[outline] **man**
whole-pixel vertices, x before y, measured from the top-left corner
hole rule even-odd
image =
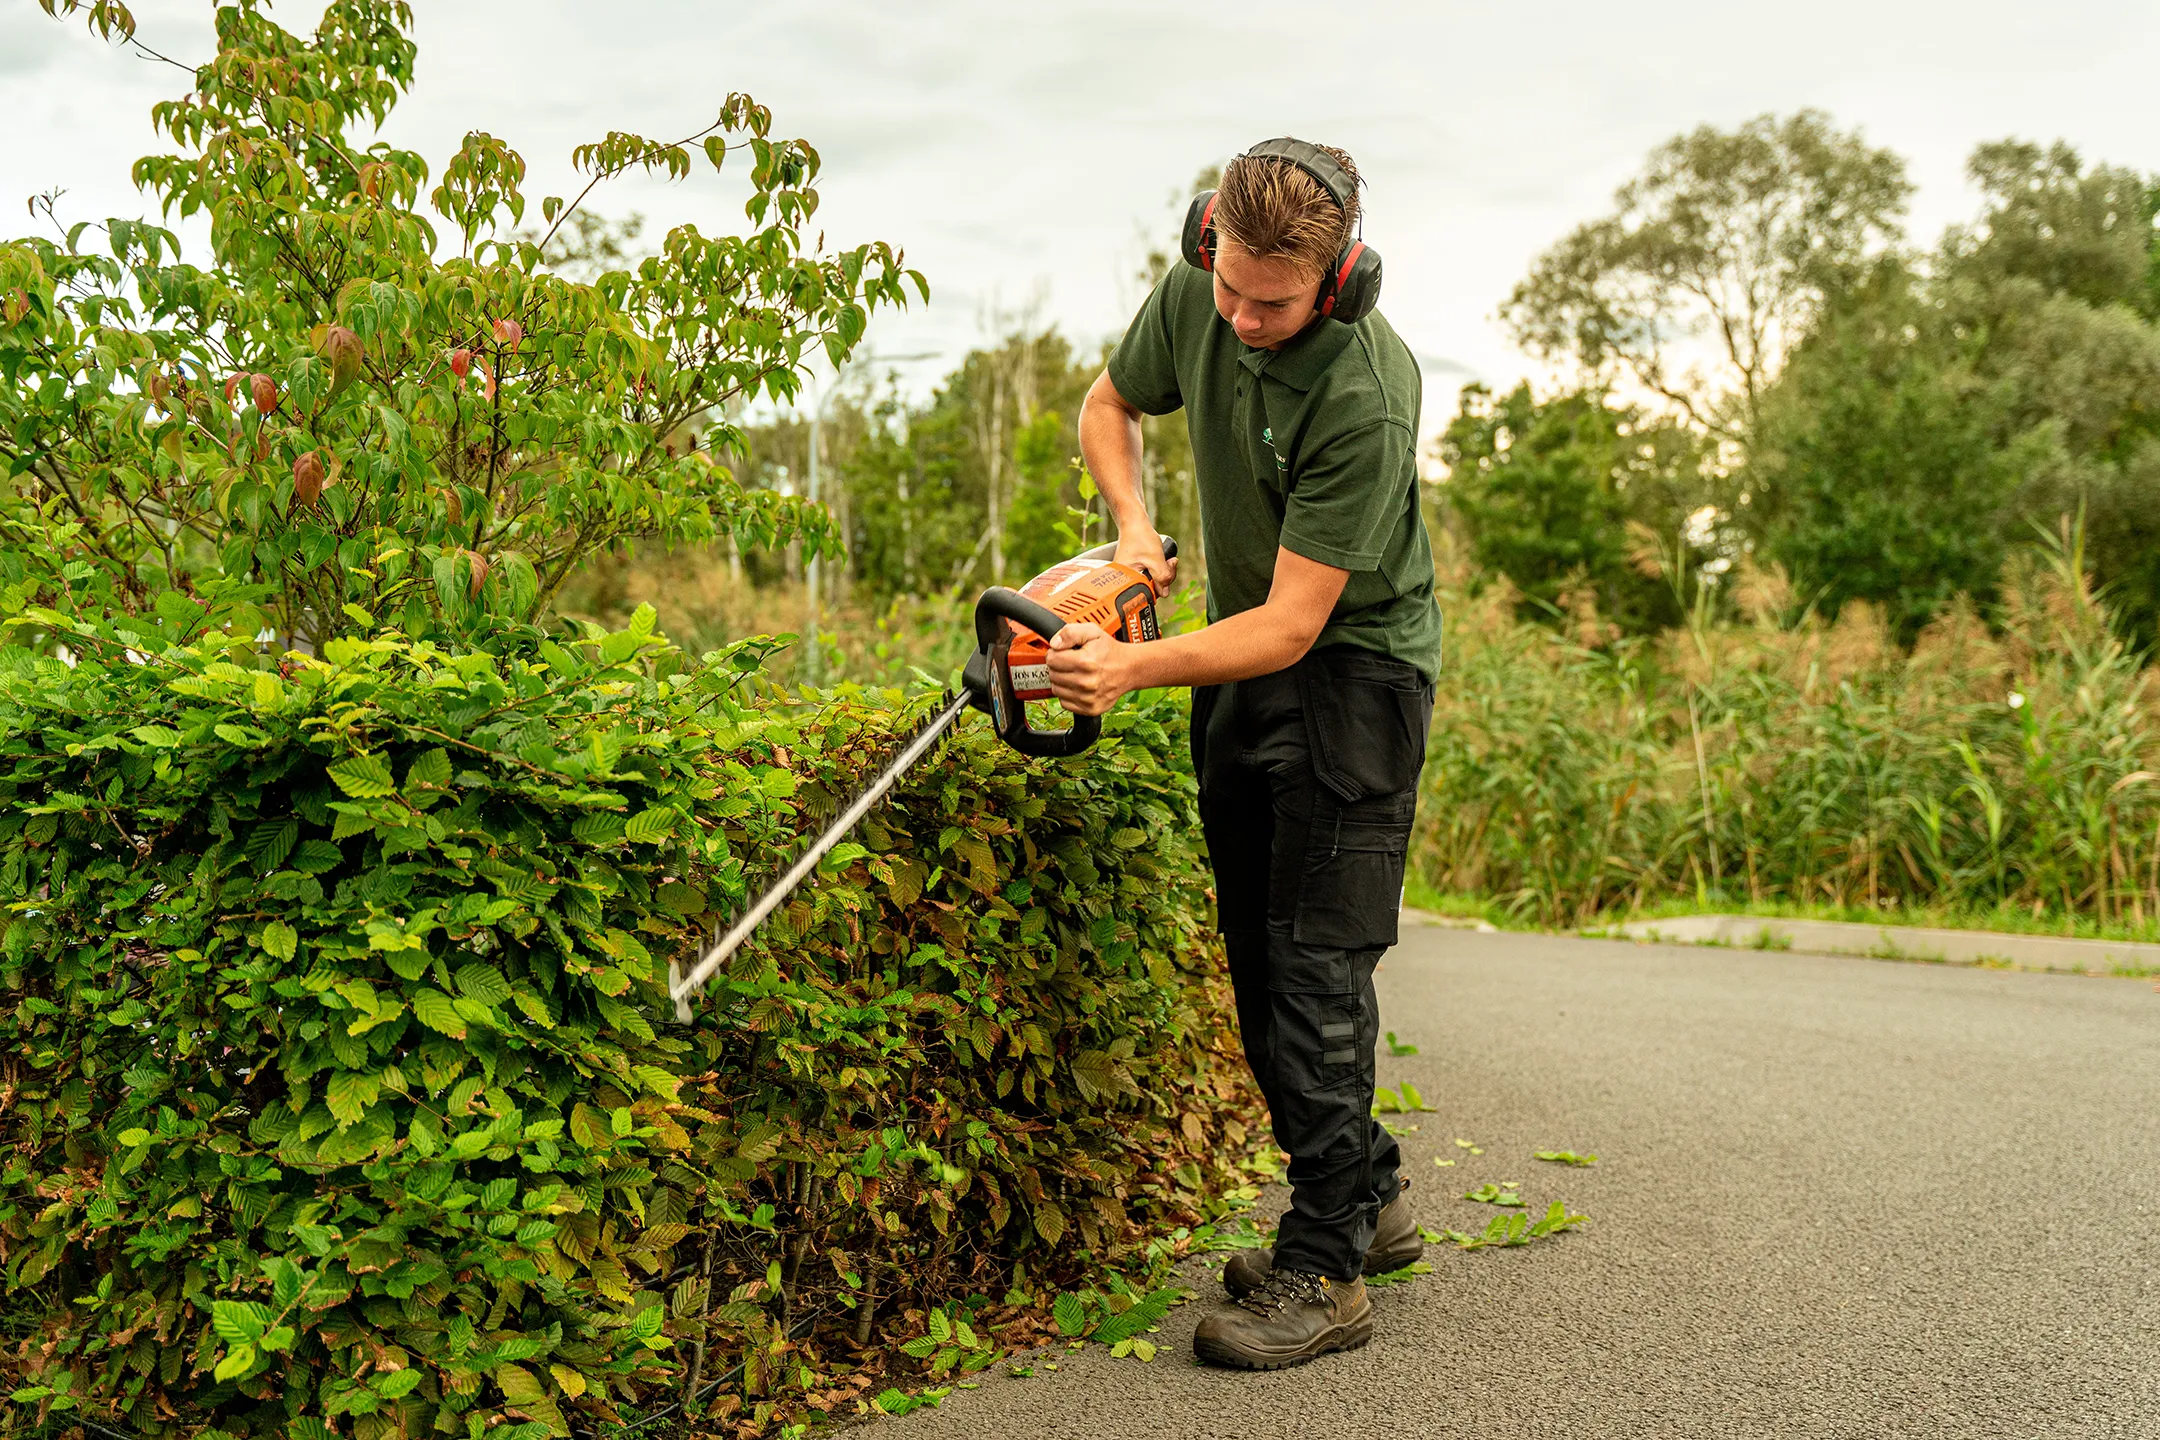
[[[1415,450],[1422,384],[1411,352],[1372,307],[1379,262],[1357,239],[1358,173],[1345,152],[1280,139],[1232,160],[1215,195],[1194,200],[1184,257],[1150,295],[1082,407],[1083,456],[1119,527],[1117,559],[1174,579],[1141,498],[1142,416],[1186,409],[1199,489],[1210,623],[1204,630],[1143,645],[1117,643],[1093,625],[1068,625],[1053,641],[1051,687],[1071,711],[1100,715],[1129,690],[1191,684],[1200,804],[1245,1050],[1290,1163],[1291,1202],[1273,1251],[1239,1252],[1223,1277],[1238,1306],[1209,1315],[1195,1338],[1202,1359],[1243,1368],[1277,1368],[1366,1343],[1373,1319],[1362,1276],[1402,1267],[1422,1253],[1394,1141],[1371,1115],[1378,1013],[1371,974],[1396,933],[1402,876],[1441,649],[1432,555],[1418,504]]]

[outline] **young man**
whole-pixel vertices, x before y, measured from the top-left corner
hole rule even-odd
[[[1208,1316],[1195,1339],[1202,1359],[1245,1368],[1279,1368],[1369,1340],[1373,1317],[1361,1275],[1400,1268],[1422,1253],[1392,1138],[1371,1116],[1378,1012],[1371,974],[1396,932],[1402,877],[1441,647],[1432,555],[1418,505],[1415,450],[1422,384],[1410,351],[1372,307],[1379,262],[1357,239],[1358,173],[1345,152],[1279,139],[1238,157],[1188,217],[1186,254],[1150,295],[1085,402],[1079,428],[1084,457],[1119,526],[1118,559],[1173,578],[1141,499],[1142,416],[1186,409],[1199,489],[1210,620],[1205,630],[1144,645],[1118,644],[1093,625],[1069,625],[1056,638],[1049,664],[1053,690],[1071,711],[1099,715],[1130,690],[1193,685],[1193,754],[1244,1049],[1266,1099],[1294,1192],[1273,1252],[1239,1252],[1223,1277],[1238,1305]]]

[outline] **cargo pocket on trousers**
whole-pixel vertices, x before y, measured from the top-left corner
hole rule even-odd
[[[1416,788],[1422,768],[1434,694],[1412,665],[1391,658],[1345,646],[1312,652],[1300,669],[1300,699],[1305,712],[1316,777],[1346,803]]]
[[[1294,939],[1305,944],[1353,949],[1390,946],[1396,943],[1406,853],[1415,803],[1415,791],[1343,802],[1323,790],[1313,817],[1294,921]]]

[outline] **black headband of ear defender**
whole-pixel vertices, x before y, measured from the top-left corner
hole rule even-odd
[[[1359,238],[1352,237],[1338,254],[1320,288],[1315,307],[1322,314],[1349,323],[1364,318],[1377,304],[1382,275],[1381,256]],[[1346,215],[1354,198],[1356,182],[1333,157],[1319,147],[1284,136],[1255,145],[1238,158],[1271,159],[1291,164],[1319,184]],[[1213,217],[1218,192],[1211,190],[1193,196],[1186,215],[1181,247],[1184,260],[1203,270],[1212,271],[1217,240]]]

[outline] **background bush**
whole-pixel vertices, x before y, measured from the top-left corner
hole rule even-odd
[[[628,630],[569,643],[514,629],[462,654],[392,634],[331,642],[320,659],[33,615],[21,623],[68,634],[76,663],[13,649],[0,669],[6,891],[0,1257],[7,1267],[6,1428],[77,1415],[147,1434],[478,1434],[493,1423],[529,1437],[679,1399],[692,1368],[730,1382],[700,1402],[757,1419],[828,1372],[820,1347],[913,1334],[925,1307],[1074,1274],[1131,1249],[1141,1220],[1198,1219],[1239,1128],[1225,1003],[1206,945],[1179,708],[1164,699],[1126,708],[1085,765],[1025,765],[972,723],[738,960],[682,1029],[661,994],[665,967],[769,872],[914,715],[890,696],[853,692],[786,707],[742,692],[754,646],[691,668],[652,633],[649,610]]]

